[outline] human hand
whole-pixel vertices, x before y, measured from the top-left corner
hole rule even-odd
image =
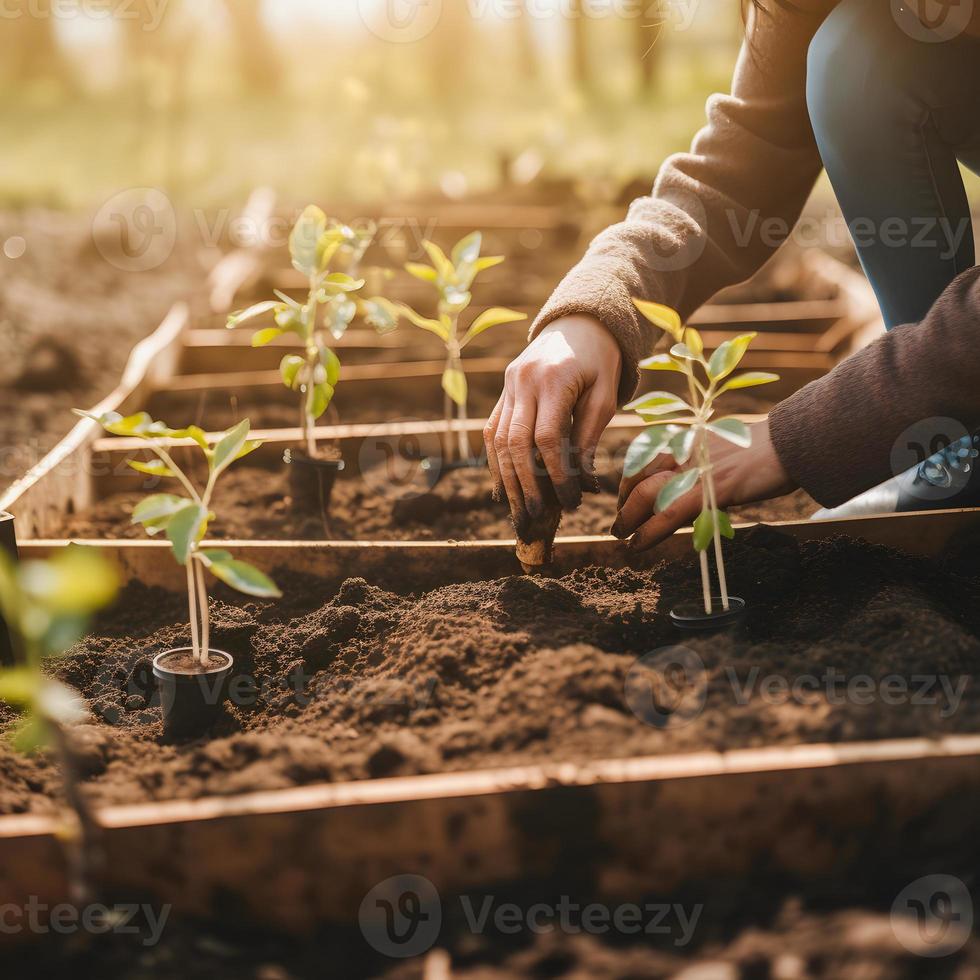
[[[655,502],[662,487],[681,469],[668,453],[659,455],[641,474],[622,480],[619,499],[619,513],[612,529],[614,535],[623,539],[633,535],[629,546],[632,551],[647,550],[671,535],[680,527],[692,524],[702,509],[702,492],[699,485],[677,500],[662,513],[655,514]],[[798,487],[785,471],[770,438],[768,419],[750,426],[752,445],[747,448],[740,448],[714,435],[709,436],[708,449],[712,465],[718,505],[721,509],[768,499],[793,492]]]
[[[518,533],[530,518],[540,518],[544,507],[540,479],[550,480],[564,511],[573,511],[580,505],[583,488],[595,484],[593,461],[600,436],[616,411],[622,356],[616,340],[595,317],[574,314],[551,322],[506,369],[504,390],[483,431],[490,469],[499,490],[506,493]],[[542,473],[538,456],[546,471]]]

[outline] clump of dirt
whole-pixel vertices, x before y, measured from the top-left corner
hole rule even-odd
[[[728,560],[732,589],[748,601],[749,615],[742,632],[682,639],[704,668],[677,683],[670,655],[680,639],[665,615],[672,605],[697,593],[698,571],[692,559],[644,570],[587,568],[558,579],[513,577],[443,587],[415,597],[387,592],[361,579],[349,579],[330,597],[305,580],[291,588],[288,570],[281,575],[289,597],[278,605],[219,595],[212,608],[213,644],[236,657],[237,694],[208,741],[165,745],[146,667],[154,653],[190,642],[182,598],[131,585],[122,605],[56,665],[57,675],[83,692],[96,717],[87,751],[93,757],[87,791],[98,804],[195,797],[316,782],[500,765],[770,744],[941,735],[980,727],[980,573],[956,571],[845,538],[804,545],[762,529],[740,536]],[[47,757],[24,758],[0,746],[0,813],[49,809],[58,778]]]
[[[340,474],[334,485],[328,523],[325,527],[317,508],[303,512],[292,505],[286,468],[269,470],[253,466],[238,466],[225,473],[214,497],[219,519],[209,527],[210,538],[230,540],[485,540],[513,539],[514,531],[507,505],[492,498],[493,483],[485,467],[448,472],[432,491],[420,482],[406,487],[387,483],[382,471],[369,471],[362,476]],[[129,514],[147,492],[131,491],[105,497],[87,511],[66,517],[57,533],[67,539],[144,538],[143,528],[130,524]],[[579,510],[562,516],[559,536],[607,534],[617,514],[618,473],[602,473],[599,494],[585,494]],[[735,520],[770,521],[806,519],[818,506],[803,490],[777,500],[731,510]]]

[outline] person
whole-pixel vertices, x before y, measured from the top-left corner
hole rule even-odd
[[[791,233],[822,167],[826,169],[890,333],[789,399],[753,428],[751,449],[714,444],[712,450],[721,506],[761,500],[802,487],[824,506],[838,506],[894,472],[890,457],[894,442],[910,424],[953,418],[969,432],[980,423],[970,394],[979,365],[969,333],[980,311],[969,203],[957,162],[980,171],[980,4],[944,5],[938,18],[919,16],[916,4],[880,0],[758,0],[747,12],[746,33],[729,95],[709,98],[708,121],[687,152],[666,160],[650,195],[634,201],[624,221],[602,232],[548,300],[532,327],[530,344],[507,369],[504,388],[484,431],[490,469],[519,529],[542,509],[549,481],[564,510],[575,510],[594,476],[596,445],[618,406],[630,398],[638,382],[637,362],[653,350],[657,332],[635,311],[633,297],[669,305],[686,317],[721,288],[752,276]],[[632,536],[632,548],[650,547],[690,517],[693,497],[683,498],[663,515],[652,514],[657,491],[670,467],[662,456],[637,478],[623,483],[614,534]]]

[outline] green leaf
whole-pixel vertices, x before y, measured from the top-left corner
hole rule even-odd
[[[240,592],[252,596],[264,598],[278,598],[283,595],[274,582],[266,575],[246,562],[223,556],[210,558],[210,571],[221,581]],[[212,556],[223,553],[211,552]]]
[[[661,512],[667,509],[676,501],[692,489],[696,484],[699,478],[699,471],[695,469],[689,469],[672,478],[661,490],[656,501],[656,511]]]
[[[624,468],[624,476],[628,478],[637,475],[661,453],[672,435],[670,430],[666,427],[652,427],[647,429],[633,440],[627,452]]]
[[[250,430],[250,423],[249,419],[244,419],[239,424],[225,432],[216,445],[210,460],[211,469],[216,477],[237,459],[247,440]]]
[[[324,324],[333,337],[338,340],[343,336],[356,314],[358,305],[342,293],[327,303],[324,308]]]
[[[780,376],[776,374],[765,372],[743,372],[729,379],[719,390],[719,394],[726,391],[740,389],[772,383],[780,380]]]
[[[464,347],[475,338],[487,330],[498,325],[526,320],[527,315],[505,308],[495,307],[485,311],[476,318],[466,333],[460,346]]]
[[[241,459],[247,456],[261,447],[264,443],[260,440],[251,440],[246,442],[236,457],[236,461]]]
[[[314,385],[312,402],[310,411],[313,419],[319,419],[327,410],[334,395],[334,387],[325,382]]]
[[[29,754],[48,744],[50,734],[47,726],[36,714],[31,714],[21,720],[11,734],[11,742],[15,750],[24,754]]]
[[[670,371],[683,373],[683,367],[674,359],[668,354],[659,354],[644,359],[640,361],[638,367],[644,370],[659,371]]]
[[[36,708],[41,717],[63,726],[70,726],[82,723],[89,718],[89,712],[81,695],[71,687],[57,680],[45,679],[40,687],[36,703]]]
[[[366,300],[362,300],[360,306],[362,315],[366,323],[377,331],[381,336],[391,332],[397,328],[399,312],[395,303],[383,297],[374,297]]]
[[[657,391],[646,394],[624,406],[624,411],[635,411],[649,415],[662,415],[677,411],[693,411],[692,407],[685,401],[675,394],[664,391]]]
[[[39,671],[23,667],[14,667],[0,672],[0,700],[14,707],[21,708],[32,704],[36,698],[43,680],[43,676]]]
[[[202,536],[207,524],[209,513],[203,505],[194,502],[188,503],[174,514],[167,525],[167,535],[172,544],[175,557],[180,565],[186,565],[194,546]]]
[[[679,314],[671,308],[662,304],[641,300],[634,299],[633,303],[639,311],[647,320],[672,337],[677,342],[681,342],[683,335],[683,325]]]
[[[703,341],[699,332],[695,328],[685,327],[683,331],[683,343],[695,354],[700,357],[703,353],[704,347]]]
[[[248,320],[253,319],[277,308],[280,304],[275,301],[264,301],[255,304],[243,310],[230,314],[227,318],[227,327],[231,329]]]
[[[442,388],[455,404],[462,406],[466,404],[468,393],[468,386],[466,377],[463,371],[457,368],[447,368],[444,372],[442,378]]]
[[[713,514],[710,509],[703,510],[695,521],[693,527],[693,543],[694,549],[698,552],[704,551],[710,544],[713,539],[714,531],[714,525]]]
[[[321,256],[320,243],[322,237],[327,229],[327,217],[319,207],[311,205],[305,209],[292,230],[289,241],[289,248],[293,266],[304,275],[312,277],[319,271],[319,260]]]
[[[264,347],[281,336],[285,332],[282,328],[276,327],[270,327],[258,331],[252,336],[251,345],[254,348]]]
[[[192,425],[185,428],[177,430],[169,430],[168,436],[175,439],[191,439],[201,448],[206,451],[210,450],[206,432],[196,425]]]
[[[173,477],[177,474],[161,460],[157,459],[147,461],[133,460],[126,460],[126,464],[135,471],[151,476],[161,478]]]
[[[298,389],[298,377],[299,373],[304,367],[306,363],[304,358],[294,354],[285,355],[280,364],[280,373],[283,381],[286,386],[294,390]]]
[[[325,296],[355,292],[362,288],[365,284],[365,279],[356,279],[344,273],[332,273],[325,277],[321,283],[321,289]]]
[[[429,283],[435,283],[438,278],[438,273],[436,269],[419,263],[407,263],[405,266],[406,271],[419,280]]]
[[[156,494],[143,500],[133,509],[131,523],[144,525],[152,534],[162,529],[177,512],[185,507],[189,503],[186,498],[171,494]]]
[[[722,418],[708,424],[708,430],[741,448],[748,448],[751,444],[751,431],[745,423],[735,418]]]
[[[438,335],[447,344],[450,339],[450,332],[445,323],[439,320],[435,320],[421,316],[410,307],[405,304],[398,304],[398,307],[402,314],[408,318],[414,325]]]
[[[669,445],[670,451],[679,465],[685,464],[690,458],[694,446],[696,434],[693,428],[686,428],[672,436]]]
[[[742,359],[749,345],[757,335],[755,332],[738,336],[721,344],[714,352],[709,360],[707,373],[711,380],[718,381],[728,376],[738,365]]]
[[[726,512],[720,510],[715,512],[720,534],[727,539],[733,539],[735,534],[730,517]]]
[[[505,260],[505,256],[488,256],[477,258],[473,263],[474,276],[496,266],[502,264]]]
[[[434,266],[440,279],[445,280],[451,280],[454,275],[455,271],[454,265],[446,256],[440,247],[433,242],[427,240],[423,242],[423,246]]]
[[[59,615],[87,614],[100,608],[112,600],[118,588],[118,577],[112,565],[95,548],[71,545],[55,557],[44,561],[29,561],[21,563],[19,576],[23,590],[29,597],[50,612]]]
[[[331,388],[335,388],[339,380],[342,366],[339,358],[333,350],[326,347],[320,348],[320,360],[326,372],[326,382]]]
[[[698,356],[685,343],[678,343],[673,345],[670,351],[670,355],[681,360],[698,361]]]
[[[478,230],[461,239],[452,250],[452,261],[454,266],[458,267],[465,263],[472,264],[478,259],[482,248],[482,235]]]
[[[206,566],[209,562],[219,561],[229,561],[233,559],[233,555],[229,551],[221,549],[201,549],[198,553],[205,561]]]

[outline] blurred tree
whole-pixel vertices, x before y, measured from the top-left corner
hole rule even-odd
[[[539,81],[540,76],[538,54],[530,15],[523,0],[516,5],[517,13],[514,20],[516,33],[515,44],[518,56],[519,69],[526,80],[533,82]]]
[[[3,29],[0,33],[0,71],[10,82],[53,80],[66,87],[71,87],[76,80],[57,38],[51,0],[3,0]]]
[[[262,15],[263,0],[225,0],[224,5],[231,24],[234,40],[238,51],[239,69],[244,83],[249,90],[256,92],[275,92],[280,89],[283,73],[282,64]]]
[[[474,25],[470,7],[464,0],[450,0],[442,6],[442,13],[435,28],[429,38],[433,78],[439,98],[452,101],[462,99],[465,94],[468,59],[472,50]]]
[[[590,93],[593,87],[588,42],[588,19],[587,6],[588,0],[570,0],[568,7],[573,79],[577,87],[583,92]]]
[[[659,8],[659,4],[644,5],[643,12],[634,19],[635,47],[638,63],[638,70],[640,89],[639,94],[641,98],[652,93],[658,87],[662,47],[666,30],[666,17]]]

